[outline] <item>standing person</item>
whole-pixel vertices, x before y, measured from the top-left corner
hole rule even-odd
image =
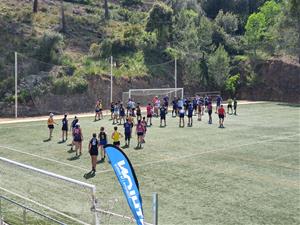
[[[53,118],[54,116],[53,112],[52,114],[51,112],[47,121],[48,129],[49,127],[49,136],[48,140],[51,140],[54,127],[54,124],[56,124]]]
[[[234,115],[237,115],[237,101],[235,97],[234,100]]]
[[[132,98],[131,105],[132,116],[135,117],[136,102],[135,104],[135,102]]]
[[[185,125],[184,116],[185,118],[185,112],[184,108],[180,108],[179,111],[179,127],[184,127]]]
[[[229,108],[231,110],[231,114],[233,114],[232,101],[232,100],[230,97],[227,101],[227,112],[229,115]]]
[[[73,138],[74,136],[73,140],[75,145],[76,156],[81,155],[82,153],[82,146],[83,136],[82,131],[80,127],[80,125],[78,122],[75,126],[74,130],[73,131]],[[78,152],[78,148],[79,150],[79,155]]]
[[[137,103],[136,112],[137,120],[141,120],[142,119],[141,108],[140,107],[140,103]]]
[[[202,113],[203,107],[203,100],[202,102],[201,97],[198,102],[197,108],[198,114],[198,121],[201,121],[202,119],[202,115],[203,111]]]
[[[73,132],[75,128],[75,126],[79,121],[77,117],[78,116],[75,116],[72,122],[70,127],[71,133],[73,138],[71,144],[70,143],[71,147],[70,151],[73,151],[73,146],[75,145],[74,140]]]
[[[116,102],[114,106],[113,119],[113,123],[111,124],[115,125],[113,124],[118,124],[119,114],[119,106],[117,102]]]
[[[104,147],[107,143],[107,135],[103,126],[102,128],[101,126],[100,131],[98,138],[99,137],[100,152],[100,156],[101,156],[100,162],[104,162],[105,160],[106,154],[105,156],[105,151]]]
[[[205,95],[204,100],[205,110],[209,110],[207,109],[209,101],[208,95]]]
[[[155,103],[154,110],[154,114],[157,118],[159,115],[159,111],[161,103],[159,98],[157,98]]]
[[[200,97],[199,102],[199,103],[201,106],[201,111],[203,117],[205,109],[204,101],[203,97]]]
[[[220,105],[221,105],[223,100],[221,96],[219,94],[216,99],[216,112],[217,114],[219,107],[220,109]]]
[[[184,100],[182,99],[178,99],[177,103],[178,111],[179,113],[179,110],[183,108],[184,104]]]
[[[103,119],[103,108],[102,99],[99,99],[99,116],[100,118],[98,119]]]
[[[126,122],[125,124],[124,122],[124,130],[125,140],[125,144],[124,148],[129,148],[130,146],[130,141],[132,133],[132,123],[130,122],[129,121],[127,117]]]
[[[192,127],[193,121],[193,117],[192,119],[193,115],[194,109],[193,103],[190,103],[188,107],[188,126],[191,127]]]
[[[166,114],[167,110],[165,106],[163,104],[160,108],[160,127],[162,127],[162,121],[164,121],[164,127],[166,127]]]
[[[100,103],[101,102],[97,101],[95,107],[95,117],[94,121],[100,120]]]
[[[172,117],[175,117],[177,116],[178,112],[178,99],[175,97],[172,102],[173,107],[172,112]],[[175,112],[175,116],[174,115]]]
[[[163,98],[164,104],[163,105],[165,106],[166,110],[166,114],[168,114],[169,98],[167,95]]]
[[[124,125],[125,121],[125,109],[122,103],[120,104],[120,108],[119,112],[120,110],[120,114],[119,121],[120,119],[119,124],[120,125],[122,125],[122,120]]]
[[[62,142],[65,142],[67,140],[68,136],[68,125],[67,114],[65,114],[63,119],[62,120]],[[65,137],[66,139],[63,138]]]
[[[127,109],[126,116],[132,115],[131,114],[131,99],[128,99],[126,109]]]
[[[110,108],[111,116],[111,120],[113,120],[114,116],[113,118],[114,114],[114,106],[115,106],[114,102],[111,102]]]
[[[113,145],[117,146],[118,148],[120,145],[120,138],[124,137],[123,136],[119,131],[118,133],[118,127],[114,127],[114,131],[111,136],[111,137],[113,141]]]
[[[149,123],[148,123],[150,120],[150,126],[152,126],[152,118],[153,108],[151,104],[152,103],[148,103],[148,106],[146,107],[147,115],[147,127]]]
[[[144,132],[143,139],[142,143],[145,143],[145,137],[147,130],[147,124],[146,119],[144,116],[143,119],[141,122],[144,127]]]
[[[209,100],[207,107],[207,109],[209,117],[209,122],[207,123],[212,124],[212,110],[213,110],[212,106],[212,102],[210,101]]]
[[[224,108],[222,104],[218,110],[219,122],[219,128],[224,128],[223,122],[224,124],[224,118],[226,117],[226,113]]]
[[[91,140],[90,140],[88,148],[89,149],[89,153],[91,157],[92,170],[92,174],[95,174],[96,170],[97,159],[98,153],[98,141],[96,135],[96,133],[94,133]]]
[[[144,128],[143,123],[142,125],[141,120],[138,120],[138,122],[136,126],[136,132],[138,143],[136,149],[141,149],[142,147],[144,132],[145,131]]]
[[[192,101],[194,113],[194,115],[196,115],[198,111],[197,109],[198,103],[198,101],[196,97],[194,97]]]

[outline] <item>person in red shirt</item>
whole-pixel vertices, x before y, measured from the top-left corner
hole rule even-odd
[[[146,108],[147,112],[147,127],[148,125],[148,121],[150,121],[150,126],[152,126],[152,122],[153,108],[150,102]]]
[[[219,123],[219,128],[224,128],[223,124],[224,122],[224,118],[226,117],[226,113],[224,108],[222,104],[220,108],[218,108]]]
[[[142,120],[138,120],[138,122],[136,126],[136,131],[138,142],[137,147],[134,149],[141,149],[142,147],[143,139],[145,131],[145,128],[142,122],[140,121]]]

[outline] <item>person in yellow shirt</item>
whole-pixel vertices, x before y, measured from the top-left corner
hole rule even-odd
[[[48,129],[49,127],[49,140],[51,140],[54,127],[54,124],[56,124],[53,118],[54,114],[52,113],[51,112],[47,121]]]
[[[111,136],[111,137],[113,141],[113,145],[117,146],[118,148],[120,145],[120,139],[124,137],[123,136],[119,131],[118,133],[118,127],[114,127],[114,131]]]
[[[233,114],[232,102],[233,102],[231,98],[230,97],[227,101],[227,112],[229,115],[229,109],[231,109],[231,114]]]

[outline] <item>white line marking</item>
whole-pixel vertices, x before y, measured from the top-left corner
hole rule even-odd
[[[48,158],[41,156],[26,152],[24,152],[20,150],[6,146],[0,145],[0,148],[8,149],[8,150],[17,152],[19,153],[28,155],[34,157],[49,161],[54,162],[58,164],[60,164],[71,167],[82,170],[83,171],[88,171],[88,169],[87,169],[73,165],[59,161],[49,158]]]
[[[72,217],[68,215],[51,208],[35,201],[25,197],[21,195],[8,190],[4,188],[0,187],[0,189],[11,194],[16,196],[25,200],[33,203],[48,210],[58,214],[65,217],[66,218],[70,219],[84,225],[91,225],[87,223]]]

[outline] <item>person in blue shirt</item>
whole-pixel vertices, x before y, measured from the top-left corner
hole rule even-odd
[[[164,121],[164,127],[166,127],[166,114],[167,110],[165,106],[164,105],[160,107],[160,127],[162,127],[162,121]]]
[[[65,114],[63,119],[62,120],[62,142],[65,142],[68,138],[68,125],[67,114]],[[63,138],[66,137],[66,139]]]
[[[195,96],[192,101],[194,113],[196,116],[197,112],[197,108],[198,102]]]
[[[94,133],[92,138],[89,143],[89,151],[91,158],[92,167],[92,171],[91,171],[94,175],[96,171],[97,158],[98,154],[99,141],[97,140],[96,133]]]
[[[216,112],[214,113],[218,113],[218,109],[219,109],[223,101],[222,97],[219,95],[218,95],[216,99]]]
[[[174,99],[172,102],[173,107],[172,112],[172,117],[175,117],[177,116],[178,112],[178,100],[179,99],[175,98]],[[174,115],[175,112],[175,116]]]
[[[126,123],[124,125],[125,142],[125,146],[122,148],[129,148],[130,146],[130,141],[132,133],[132,129],[133,125],[134,124],[130,123],[128,119],[126,119]]]
[[[179,108],[179,127],[184,127],[185,125],[184,116],[185,118],[185,112],[184,108],[180,107],[182,108]]]
[[[193,111],[194,111],[193,105],[191,102],[188,107],[188,126],[191,127],[192,127],[193,121],[193,117],[192,119],[193,115]]]
[[[124,124],[125,122],[125,109],[122,103],[120,104],[119,113],[119,125],[122,125],[122,120]]]
[[[166,115],[168,113],[169,99],[170,98],[166,95],[163,99],[165,108],[166,108]]]

